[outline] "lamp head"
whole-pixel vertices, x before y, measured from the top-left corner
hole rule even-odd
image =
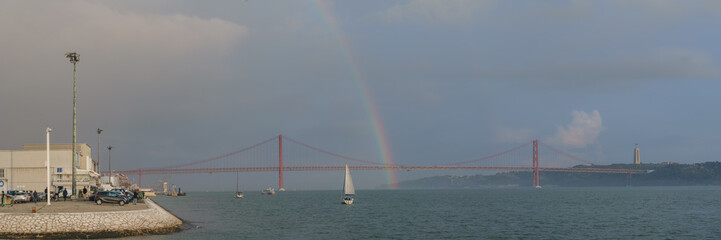
[[[79,54],[78,54],[75,52],[66,52],[65,54],[67,59],[69,59],[71,63],[75,63],[79,61]]]

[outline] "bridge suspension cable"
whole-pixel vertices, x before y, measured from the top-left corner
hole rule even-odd
[[[345,159],[351,161],[366,163],[376,165],[384,165],[384,164],[376,162],[362,160],[345,156],[327,151],[324,150],[319,148],[308,145],[293,139],[286,136],[284,136],[284,139],[302,146],[316,151],[321,153],[340,158]]]
[[[509,153],[517,150],[527,146],[531,144],[531,142],[527,142],[527,143],[521,145],[510,149],[505,151],[494,154],[480,158],[472,160],[465,161],[452,163],[446,165],[452,165],[450,166],[457,165],[461,165],[474,162],[482,161],[490,159]]]
[[[574,160],[588,164],[593,165],[598,165],[593,163],[569,154],[567,153],[550,146],[544,143],[539,141],[539,144],[558,154],[562,155]]]
[[[222,155],[210,158],[192,162],[182,164],[172,165],[161,167],[146,169],[148,170],[152,170],[171,169],[185,167],[202,163],[209,162],[220,159],[237,154],[238,154],[265,144],[274,140],[278,138],[278,136],[274,137],[266,140],[251,146],[232,152]]]

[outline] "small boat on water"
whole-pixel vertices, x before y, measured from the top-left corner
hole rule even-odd
[[[172,191],[169,192],[169,195],[175,197],[180,196],[184,196],[187,194],[180,189],[182,188],[177,188],[177,192],[176,190],[176,186],[174,184],[172,187]]]
[[[238,172],[236,175],[236,189],[235,198],[243,198],[244,196],[244,194],[240,191],[239,190],[239,181]]]
[[[345,170],[344,189],[343,202],[341,203],[348,205],[352,205],[354,201],[354,197],[355,193],[353,184],[351,176],[349,170],[348,166],[346,163]]]
[[[264,189],[261,193],[263,195],[275,195],[275,189],[273,188],[268,188]]]

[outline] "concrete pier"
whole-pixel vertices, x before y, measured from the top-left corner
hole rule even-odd
[[[163,233],[179,231],[182,221],[149,199],[145,199],[145,203],[132,204],[124,206],[113,205],[106,203],[98,206],[91,202],[84,202],[63,204],[62,202],[48,206],[41,204],[26,203],[8,207],[0,208],[0,238],[53,238],[66,237],[77,238],[122,236],[137,235],[147,233]],[[30,207],[36,207],[38,213],[31,213]]]

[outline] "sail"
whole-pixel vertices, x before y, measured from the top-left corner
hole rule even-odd
[[[355,192],[352,180],[348,166],[346,163],[346,168],[344,186],[344,194],[354,195],[355,193]]]

